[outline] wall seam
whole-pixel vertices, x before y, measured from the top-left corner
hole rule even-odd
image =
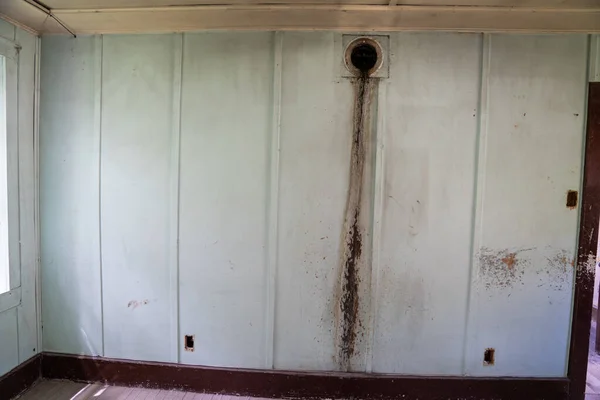
[[[171,326],[173,330],[172,347],[173,345],[171,358],[173,362],[180,363],[179,351],[180,345],[179,306],[179,220],[180,204],[179,200],[180,194],[180,168],[181,114],[181,101],[183,70],[183,48],[184,34],[176,34],[174,38],[175,43],[173,63],[172,114],[173,118],[172,122],[171,143],[170,190],[171,197],[170,202],[170,241],[170,285],[172,309],[171,312]]]
[[[276,280],[278,257],[278,228],[279,206],[279,184],[281,116],[282,74],[283,32],[274,32],[273,53],[272,112],[269,169],[269,196],[267,204],[267,216],[268,220],[266,277],[267,281],[265,320],[264,364],[265,368],[270,369],[274,368],[274,362],[276,293]]]
[[[39,136],[40,104],[41,50],[41,38],[36,36],[35,62],[34,95],[34,129],[33,134],[34,172],[34,226],[35,252],[35,263],[34,268],[35,284],[34,288],[37,331],[37,340],[36,353],[41,353],[43,345],[43,327],[41,293],[42,289],[41,284],[41,247],[40,224],[40,211],[39,196],[40,190],[39,181]]]
[[[98,142],[98,230],[99,256],[100,286],[101,342],[101,355],[105,357],[105,334],[104,307],[103,274],[102,245],[102,92],[103,70],[103,35],[99,35],[95,37],[95,47],[94,51],[96,60],[95,95],[94,125]]]
[[[20,320],[19,315],[22,309],[23,264],[21,254],[22,250],[21,207],[21,172],[20,163],[21,159],[20,154],[20,139],[22,131],[21,126],[21,111],[22,87],[21,80],[23,77],[21,71],[21,48],[19,43],[18,45],[16,69],[16,125],[16,163],[17,203],[15,206],[17,214],[17,223],[16,227],[18,230],[17,236],[18,240],[18,280],[21,291],[21,298],[18,305],[15,309],[15,320],[17,336],[17,359],[19,364],[22,360],[21,347],[21,337],[19,323]],[[17,37],[17,28],[13,27],[13,36],[16,43]],[[10,263],[10,232],[9,234],[9,261]],[[8,194],[7,199],[10,199],[10,194]],[[7,135],[10,133],[7,130]],[[7,165],[7,172],[9,171]]]
[[[470,355],[469,348],[469,335],[473,321],[472,312],[474,292],[473,287],[477,280],[477,275],[475,267],[478,263],[478,252],[481,244],[482,228],[482,218],[484,206],[486,173],[487,139],[488,130],[489,82],[492,36],[491,34],[482,34],[480,53],[479,93],[477,113],[477,121],[475,145],[474,184],[472,202],[471,235],[469,271],[469,284],[467,290],[466,310],[464,323],[462,363],[461,367],[462,375],[468,375],[467,359]]]
[[[21,160],[20,153],[21,149],[20,140],[22,132],[21,123],[21,100],[22,96],[21,92],[23,86],[21,81],[23,77],[21,71],[21,53],[22,49],[19,43],[17,43],[18,48],[17,55],[16,71],[17,76],[16,87],[16,134],[16,177],[17,194],[16,197],[17,201],[15,206],[17,215],[17,226],[18,249],[17,253],[18,257],[18,277],[19,287],[22,287],[23,283],[23,275],[22,271],[23,267],[22,259],[21,255],[22,251],[21,206],[21,168],[20,164]],[[16,27],[15,30],[14,37],[16,44],[17,34]]]

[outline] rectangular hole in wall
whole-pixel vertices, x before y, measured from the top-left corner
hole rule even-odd
[[[495,349],[491,348],[489,348],[485,350],[484,355],[484,360],[483,362],[484,366],[489,366],[494,365],[495,361]]]
[[[567,193],[567,200],[566,205],[568,208],[573,209],[577,207],[578,193],[577,191],[569,190]]]
[[[184,342],[186,352],[187,351],[194,351],[194,335],[185,335]]]

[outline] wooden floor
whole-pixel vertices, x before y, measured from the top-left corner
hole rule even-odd
[[[158,390],[133,388],[129,388],[116,386],[109,386],[98,384],[88,384],[65,381],[42,381],[37,384],[18,398],[18,400],[241,400],[256,399],[256,398],[206,394],[189,393],[180,391]]]

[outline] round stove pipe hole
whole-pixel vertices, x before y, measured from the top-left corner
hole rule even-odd
[[[381,67],[383,63],[383,52],[381,46],[377,41],[367,37],[359,37],[350,42],[345,49],[344,60],[346,67],[354,76],[361,77],[365,77],[374,76]]]
[[[367,73],[376,66],[378,59],[378,53],[375,47],[369,43],[361,43],[352,49],[351,56],[351,62],[354,67],[364,74]]]

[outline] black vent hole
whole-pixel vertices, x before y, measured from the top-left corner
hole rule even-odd
[[[374,46],[368,43],[362,43],[353,48],[351,54],[351,62],[353,66],[363,73],[367,73],[376,65],[378,60],[378,56],[377,51]]]

